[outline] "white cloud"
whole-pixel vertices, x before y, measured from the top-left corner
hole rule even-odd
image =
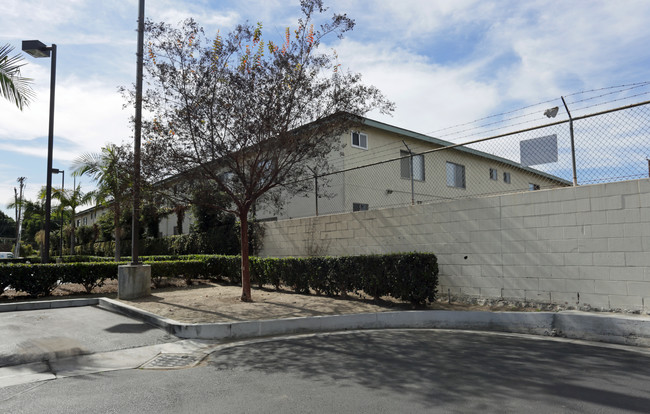
[[[342,62],[354,72],[362,72],[365,83],[374,85],[380,88],[387,98],[396,103],[396,110],[391,118],[372,113],[370,116],[398,126],[424,133],[445,127],[450,124],[485,115],[494,105],[498,98],[496,86],[491,84],[474,80],[477,68],[472,65],[466,67],[448,68],[430,63],[421,56],[380,44],[369,45],[345,40],[337,49]]]
[[[98,79],[80,79],[75,76],[69,76],[57,81],[55,100],[55,119],[54,134],[78,145],[78,151],[97,151],[107,142],[120,142],[130,137],[131,133],[128,120],[133,111],[122,110],[123,100],[114,86]],[[36,88],[38,98],[29,108],[19,111],[6,101],[0,102],[0,111],[13,114],[5,119],[0,126],[0,140],[30,140],[38,136],[42,137],[48,135],[49,103],[49,84],[45,87],[40,81]]]
[[[370,3],[363,0],[352,1],[348,0],[338,0],[331,2],[331,11],[339,13],[345,13],[357,22],[356,31],[371,32],[376,33],[382,38],[393,38],[396,43],[426,37],[443,29],[456,26],[468,21],[475,20],[477,15],[486,14],[483,10],[493,7],[490,3],[473,0],[438,1],[404,0],[398,2],[384,1],[377,1]]]

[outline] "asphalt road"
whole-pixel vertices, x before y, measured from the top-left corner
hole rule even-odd
[[[213,353],[198,367],[180,370],[125,370],[60,379],[0,389],[0,412],[13,413],[128,413],[241,413],[248,412],[283,413],[376,413],[461,412],[564,413],[568,412],[599,413],[621,412],[647,413],[650,406],[650,353],[615,347],[605,347],[511,335],[432,330],[386,330],[349,332],[243,342],[223,347]]]

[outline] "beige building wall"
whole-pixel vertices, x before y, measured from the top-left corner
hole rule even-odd
[[[108,209],[104,207],[92,207],[94,208],[84,210],[76,214],[75,218],[76,222],[76,226],[82,226],[86,225],[91,226],[98,222],[99,217],[108,211]],[[177,218],[175,213],[172,213],[167,216],[162,218],[160,223],[159,230],[162,236],[162,237],[174,235],[174,227],[176,227]],[[187,211],[184,218],[183,227],[183,234],[189,234],[189,228],[192,222],[191,212]]]
[[[427,204],[290,220],[267,223],[262,255],[275,257],[309,255],[351,255],[413,251],[432,252],[437,255],[440,266],[440,295],[448,293],[487,298],[501,298],[592,307],[650,312],[650,178],[632,181],[571,187]]]
[[[393,127],[389,130],[369,126],[360,130],[367,138],[367,149],[353,147],[351,133],[344,134],[340,137],[343,156],[337,151],[329,155],[333,166],[345,172],[323,177],[318,184],[327,182],[328,188],[320,191],[319,206],[319,215],[331,214],[352,211],[354,203],[367,204],[370,209],[383,208],[411,203],[411,179],[402,177],[400,161],[395,159],[402,156],[406,148],[404,141],[415,155],[441,147],[434,143],[414,138],[408,134],[420,135]],[[424,154],[424,181],[414,180],[415,203],[425,203],[490,194],[527,191],[532,183],[542,189],[568,185],[567,183],[530,170],[519,168],[514,163],[508,164],[496,159],[489,158],[486,154],[478,154],[457,149],[451,149]],[[273,217],[279,220],[316,215],[315,194],[303,194],[293,197],[288,197],[284,207],[280,213],[262,208],[258,209],[257,218],[264,219]],[[465,188],[447,186],[447,161],[465,167]],[[496,180],[490,179],[490,169],[496,170]],[[504,182],[504,172],[510,175],[510,183]],[[395,160],[362,168],[356,168],[388,160]]]

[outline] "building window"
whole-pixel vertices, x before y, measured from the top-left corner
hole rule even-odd
[[[540,190],[540,185],[532,183],[529,183],[529,190],[532,191]]]
[[[425,172],[424,155],[420,154],[421,155],[413,155],[413,170],[414,180],[419,181],[425,181]],[[409,153],[405,151],[400,151],[400,163],[401,177],[407,179],[411,179],[410,168],[410,160]]]
[[[368,149],[368,139],[367,135],[359,132],[352,132],[351,136],[352,138],[352,147],[364,149]]]
[[[83,225],[87,225],[87,217],[84,217],[83,220]]]
[[[179,235],[178,226],[173,226],[173,235]]]
[[[76,221],[76,226],[79,227],[81,222],[81,221],[82,220],[78,219]]]
[[[365,211],[369,210],[369,204],[361,203],[353,203],[353,212],[360,211]]]
[[[490,175],[490,179],[493,180],[498,181],[498,174],[497,169],[491,168],[489,170]]]
[[[506,183],[510,184],[511,182],[511,176],[509,172],[504,172],[503,175],[503,181]]]
[[[465,171],[465,166],[457,164],[450,162],[446,162],[446,182],[448,187],[466,188]]]

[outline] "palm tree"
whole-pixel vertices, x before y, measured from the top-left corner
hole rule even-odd
[[[74,255],[75,239],[75,216],[77,208],[92,201],[95,195],[94,192],[85,193],[81,191],[81,185],[79,184],[74,189],[61,191],[60,189],[53,189],[53,198],[58,199],[60,202],[62,207],[70,207],[72,216],[71,219],[70,253],[70,254]]]
[[[23,200],[8,204],[8,208],[13,208],[18,205],[22,208],[21,229],[22,234],[21,239],[27,243],[31,243],[35,242],[35,235],[43,226],[45,211],[44,201],[40,199],[35,202],[24,199]],[[44,193],[44,188],[40,191]]]
[[[93,193],[93,197],[98,205],[105,205],[113,211],[114,219],[115,247],[115,261],[120,261],[120,242],[122,235],[120,224],[120,219],[124,204],[129,198],[129,190],[132,180],[128,159],[128,152],[123,148],[113,144],[109,144],[101,149],[101,153],[85,153],[73,162],[73,175],[77,176],[88,175],[97,183],[97,188]]]
[[[0,46],[0,95],[13,102],[20,110],[29,105],[35,95],[30,85],[32,79],[20,76],[20,69],[24,64],[21,55],[8,56],[15,49],[8,44]]]

